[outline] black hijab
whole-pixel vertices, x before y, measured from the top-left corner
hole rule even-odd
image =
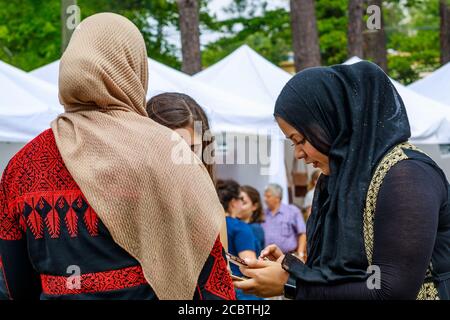
[[[402,99],[385,73],[373,63],[363,61],[352,65],[338,65],[330,67],[309,68],[297,74],[285,85],[276,102],[274,115],[283,119],[297,130],[319,151],[329,157],[330,176],[321,175],[317,185],[312,208],[312,213],[307,223],[308,245],[308,261],[300,275],[300,279],[308,282],[331,283],[353,279],[366,279],[368,263],[365,253],[363,234],[363,214],[368,187],[377,164],[388,151],[399,143],[407,141],[410,136],[410,128],[405,108]]]

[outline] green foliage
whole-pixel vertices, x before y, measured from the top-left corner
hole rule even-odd
[[[42,1],[34,0],[20,1],[0,0],[0,60],[19,67],[27,71],[31,70],[40,65],[51,62],[59,58],[61,41],[59,1],[47,1],[44,6]]]
[[[202,53],[203,62],[204,66],[208,66],[216,62],[233,51],[243,44],[247,44],[264,56],[276,64],[284,60],[291,49],[291,35],[289,13],[282,9],[265,11],[264,15],[260,16],[246,18],[244,17],[239,17],[216,23],[217,30],[232,34],[229,36],[225,36],[214,42],[206,46]],[[239,31],[233,32],[238,27]]]
[[[202,30],[219,32],[223,35],[218,40],[206,45],[202,52],[203,63],[206,67],[218,61],[243,44],[247,44],[275,64],[285,61],[292,50],[292,38],[289,12],[284,9],[267,10],[268,0],[234,0],[226,10],[232,17],[224,21],[220,21],[208,11],[207,5],[210,0],[200,0],[200,21]],[[383,3],[384,24],[387,35],[387,47],[391,49],[388,58],[389,73],[394,78],[406,84],[416,80],[423,71],[432,71],[439,66],[439,0],[388,0]],[[0,59],[28,71],[60,58],[61,35],[60,16],[60,0],[41,1],[33,0],[12,1],[8,0],[0,0]],[[168,41],[167,29],[178,29],[178,13],[176,0],[78,0],[81,11],[82,18],[104,11],[115,12],[126,16],[134,22],[144,35],[149,56],[168,65],[178,68],[181,66],[179,49]],[[315,4],[322,62],[324,66],[343,62],[347,57],[347,20],[348,0],[316,0]]]
[[[27,71],[37,68],[60,58],[61,37],[60,0],[50,0],[46,1],[30,0],[13,1],[9,0],[0,0],[0,59]],[[115,0],[78,0],[82,19],[98,12],[113,12],[124,15],[134,22],[144,35],[149,56],[166,64],[176,67],[180,67],[180,62],[177,57],[175,47],[168,42],[163,29],[169,26],[176,26],[178,22],[178,13],[175,1],[159,0],[129,0],[125,1]]]
[[[322,63],[324,65],[330,65],[342,63],[347,57],[347,14],[348,0],[316,0],[316,16],[318,28]]]
[[[440,47],[439,44],[439,11],[438,4],[439,0],[408,0],[405,5],[397,1],[393,1],[389,4],[389,10],[384,10],[385,21],[388,39],[388,48],[394,49],[397,53],[388,55],[388,67],[390,76],[405,84],[408,84],[415,81],[420,78],[420,73],[426,71],[432,71],[439,66]]]
[[[247,0],[240,0],[231,5],[228,11],[240,16],[220,22],[218,30],[226,31],[230,34],[207,46],[203,52],[203,62],[205,66],[211,65],[225,56],[241,45],[245,43],[274,63],[278,64],[286,60],[288,55],[292,50],[292,38],[289,12],[284,9],[268,10],[262,4],[262,15],[251,16],[255,11],[256,2]],[[347,0],[316,0],[316,11],[322,59],[322,63],[326,65],[340,63],[346,58],[346,19]],[[232,32],[236,27],[240,27],[238,32]],[[249,16],[244,16],[244,12],[249,12]]]
[[[178,22],[178,13],[177,6],[175,1],[159,0],[102,0],[98,1],[84,0],[78,0],[78,4],[81,9],[82,19],[93,14],[101,12],[114,12],[125,16],[135,23],[136,25],[143,34],[146,44],[148,56],[165,64],[175,67],[180,67],[181,65],[175,54],[176,48],[168,42],[164,30],[165,27],[176,26]]]

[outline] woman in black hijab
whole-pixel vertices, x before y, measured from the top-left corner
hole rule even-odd
[[[401,98],[384,72],[374,64],[364,61],[353,65],[340,65],[307,69],[294,76],[286,85],[277,100],[274,114],[281,129],[294,144],[296,157],[322,170],[315,192],[311,216],[307,224],[308,246],[308,258],[306,265],[291,255],[283,256],[276,246],[269,246],[261,253],[261,258],[268,258],[273,261],[248,261],[250,267],[242,272],[253,279],[234,283],[237,288],[263,296],[281,295],[283,291],[299,299],[450,299],[450,216],[448,183],[442,170],[426,155],[409,143],[410,128],[405,108]]]

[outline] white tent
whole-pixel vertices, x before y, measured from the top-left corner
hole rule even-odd
[[[410,123],[412,136],[411,139],[414,143],[423,144],[435,144],[450,143],[450,108],[436,101],[419,94],[398,82],[392,79],[390,79],[400,95],[405,105],[408,117]],[[359,57],[352,57],[343,64],[351,64],[362,61]]]
[[[50,123],[62,109],[59,105],[58,101],[56,88],[44,82],[37,79],[23,71],[0,61],[0,174],[6,165],[11,157],[16,152],[27,142],[33,138],[42,131],[48,128]]]
[[[10,82],[14,83],[18,86],[27,91],[29,95],[33,96],[39,100],[49,108],[54,111],[58,112],[62,112],[63,109],[59,102],[58,95],[57,86],[52,85],[47,82],[37,78],[22,70],[0,61],[0,71],[4,76],[8,78]]]
[[[193,76],[195,78],[228,92],[262,103],[273,114],[274,105],[277,98],[282,89],[292,75],[267,60],[252,49],[248,45],[243,45],[229,55],[212,66]]]
[[[0,141],[7,142],[27,142],[43,130],[49,127],[50,121],[55,118],[57,114],[61,112],[62,108],[59,104],[57,96],[57,90],[52,86],[31,76],[23,71],[0,61],[0,94],[1,98],[0,107]]]
[[[30,74],[41,80],[45,81],[50,84],[55,86],[56,89],[58,85],[59,67],[59,60],[57,60],[53,62],[31,71]]]
[[[282,89],[292,75],[267,60],[252,49],[247,44],[242,46],[215,64],[195,75],[194,78],[220,89],[256,102],[260,105],[263,111],[269,115],[273,114],[275,102]],[[273,177],[272,181],[278,183],[283,186],[287,186],[286,171],[283,155],[283,159],[272,159],[278,163],[278,172],[283,173]],[[278,150],[284,150],[284,139],[280,135],[277,141],[278,146]],[[287,199],[287,193],[286,188],[283,188],[286,193],[283,198]]]
[[[255,102],[234,96],[196,80],[185,74],[149,58],[148,60],[149,68],[149,83],[148,98],[163,92],[179,92],[187,94],[194,98],[206,111],[211,120],[214,131],[233,131],[249,133],[256,133],[265,129],[275,128],[271,115],[262,112],[260,106]],[[35,76],[55,86],[58,84],[59,60],[30,72],[34,76]]]
[[[278,136],[279,130],[273,120],[272,110],[265,107],[257,101],[234,95],[227,90],[225,91],[198,80],[192,77],[149,58],[148,62],[149,68],[149,83],[148,98],[163,92],[178,92],[187,94],[194,98],[206,111],[210,120],[212,129],[215,133],[228,132],[244,134]],[[270,143],[270,172],[275,174],[269,175],[268,181],[275,181],[282,184],[278,177],[285,177],[284,158],[283,153],[279,143]],[[54,85],[58,84],[59,60],[48,65],[32,71],[31,74]],[[252,176],[256,173],[254,166],[250,167],[253,171],[251,174],[246,165],[232,166],[225,165],[228,169],[232,168],[240,173],[245,172]],[[275,142],[280,139],[270,139]],[[237,178],[236,174],[230,177]]]
[[[449,62],[432,73],[424,78],[417,81],[408,86],[408,88],[418,93],[440,102],[450,107],[450,62]]]

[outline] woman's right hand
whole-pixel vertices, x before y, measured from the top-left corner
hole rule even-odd
[[[259,259],[267,259],[271,261],[276,261],[280,263],[284,259],[284,255],[280,248],[276,245],[275,244],[271,244],[261,251],[261,253],[259,257]]]

